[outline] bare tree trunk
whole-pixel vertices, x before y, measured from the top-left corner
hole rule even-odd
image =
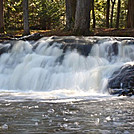
[[[110,6],[110,0],[107,0],[107,7],[106,20],[106,27],[109,28],[109,18]]]
[[[76,13],[75,17],[75,21],[74,32],[77,34],[85,35],[89,34],[90,20],[90,16],[91,4],[91,0],[77,0]]]
[[[95,28],[96,22],[95,16],[94,5],[94,0],[92,0],[92,11],[93,23],[93,28]]]
[[[29,15],[28,10],[28,0],[23,0],[23,14],[24,28],[24,35],[29,35],[30,33],[29,25],[28,16]]]
[[[3,0],[0,0],[0,33],[4,33],[4,17],[3,4]]]
[[[67,30],[71,30],[74,26],[75,19],[76,5],[76,0],[66,0],[66,28]]]
[[[111,24],[110,26],[112,29],[113,25],[113,18],[114,8],[116,0],[111,0],[112,4],[111,17]]]
[[[134,28],[134,0],[128,0],[128,14],[127,27],[130,28]]]
[[[44,14],[42,17],[41,15],[40,21],[41,27],[43,30],[47,30],[47,26],[46,17]],[[46,7],[46,0],[41,0],[41,5],[43,9],[44,11]]]
[[[121,0],[118,0],[118,4],[117,13],[116,26],[117,29],[119,29],[120,14],[121,4]]]

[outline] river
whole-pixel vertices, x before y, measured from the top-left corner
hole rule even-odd
[[[116,134],[132,134],[134,131],[134,97],[119,97],[116,95],[110,95],[108,91],[108,83],[111,78],[113,73],[125,65],[133,65],[134,55],[134,49],[133,42],[134,38],[114,37],[57,37],[45,37],[37,41],[8,41],[0,44],[0,122],[0,133],[11,134],[50,134],[54,133],[61,134]]]

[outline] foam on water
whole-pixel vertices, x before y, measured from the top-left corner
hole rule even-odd
[[[50,43],[53,40],[51,36],[50,38],[41,39],[35,43],[31,43],[27,41],[21,41],[15,42],[11,50],[7,53],[2,54],[0,57],[0,87],[1,91],[10,92],[14,91],[15,92],[21,92],[28,93],[32,94],[32,92],[36,92],[36,94],[41,93],[44,97],[49,98],[57,97],[61,98],[65,97],[82,96],[86,96],[96,94],[100,94],[107,93],[107,86],[108,78],[112,75],[115,70],[119,69],[122,65],[127,64],[133,64],[134,56],[134,45],[125,45],[128,44],[124,41],[118,41],[112,38],[104,39],[100,38],[101,40],[93,44],[91,51],[87,57],[79,54],[76,49],[72,50],[68,50],[65,54],[61,48],[62,43],[53,42],[52,46]],[[110,51],[112,46],[114,43],[118,43],[118,50],[119,50],[118,54],[114,54],[114,53]],[[62,62],[57,61],[64,53],[64,57]],[[85,40],[90,40],[90,39],[85,37]],[[38,44],[36,48],[33,49],[36,44]],[[74,36],[69,38],[75,38]]]

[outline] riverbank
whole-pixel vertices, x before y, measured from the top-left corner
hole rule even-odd
[[[117,29],[111,28],[107,29],[101,28],[96,29],[98,28],[94,29],[93,29],[89,35],[90,36],[113,36],[128,37],[134,37],[134,29]],[[75,36],[75,35],[72,31],[58,30],[31,30],[31,34],[39,33],[40,35],[41,36],[37,38],[37,39],[44,36],[46,37],[53,36]],[[16,30],[12,31],[12,30],[4,34],[0,34],[0,42],[2,42],[6,40],[10,40],[16,38],[21,38],[23,35],[23,30]]]

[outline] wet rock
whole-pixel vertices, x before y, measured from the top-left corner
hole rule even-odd
[[[110,88],[108,89],[109,93],[113,95],[118,94],[118,96],[130,96],[134,95],[134,89],[112,89]]]
[[[23,36],[19,38],[12,38],[12,40],[34,40],[34,41],[38,40],[43,37],[43,36],[38,33],[34,33],[36,34],[32,34],[27,36]]]
[[[121,91],[118,96],[130,96],[134,95],[134,90],[132,89],[125,89]]]
[[[8,43],[9,44],[0,44],[0,55],[7,52],[11,49],[12,45]]]
[[[61,49],[63,49],[63,53],[67,53],[65,52],[70,51],[77,50],[81,55],[85,56],[88,56],[91,50],[93,45],[91,44],[65,44],[67,45],[63,45],[62,44]]]
[[[122,95],[127,94],[125,95],[132,94],[133,96],[133,90],[131,89],[134,89],[134,65],[126,65],[120,68],[120,69],[113,73],[112,77],[110,78],[108,83],[108,87],[110,94],[120,94]]]
[[[108,57],[109,61],[111,61],[113,56],[117,56],[119,51],[118,49],[118,45],[120,45],[116,42],[114,43],[110,46],[108,46],[107,50],[108,48],[107,52],[108,50]]]

